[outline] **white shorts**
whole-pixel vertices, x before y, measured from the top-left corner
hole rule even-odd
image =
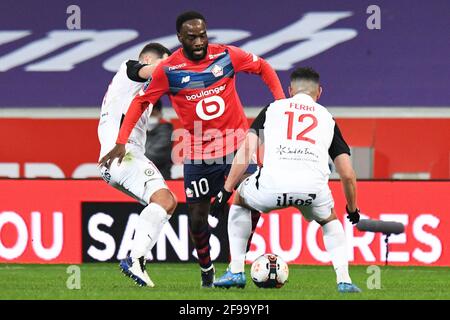
[[[109,169],[104,166],[100,167],[100,172],[103,179],[109,184],[119,190],[131,196],[144,205],[148,205],[151,197],[155,192],[161,189],[169,189],[163,177],[155,165],[141,152],[133,150],[134,151],[128,151],[119,167],[117,164],[117,159],[114,160]]]
[[[276,209],[291,207],[295,207],[299,209],[304,217],[308,221],[317,220],[319,221],[327,219],[331,214],[331,210],[334,206],[334,201],[330,190],[328,186],[318,193],[281,193],[265,192],[260,189],[262,188],[257,188],[257,181],[256,177],[259,172],[255,172],[241,183],[237,190],[243,201],[246,205],[256,210],[266,213]]]

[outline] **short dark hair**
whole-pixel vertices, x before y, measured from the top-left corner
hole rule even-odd
[[[162,105],[161,100],[157,100],[157,101],[153,106],[153,110],[161,111],[162,109]]]
[[[159,57],[161,57],[165,54],[167,54],[169,56],[171,55],[171,51],[160,43],[147,43],[141,51],[139,55],[140,58],[143,54],[149,53],[147,52],[152,52],[156,53]]]
[[[291,73],[290,77],[291,83],[292,81],[301,80],[307,80],[312,81],[316,83],[319,83],[320,79],[320,74],[310,67],[300,67],[296,69]]]
[[[203,15],[198,12],[194,11],[188,11],[179,15],[176,20],[176,31],[179,33],[181,29],[181,26],[187,21],[195,19],[199,19],[204,21],[206,24],[206,20]]]

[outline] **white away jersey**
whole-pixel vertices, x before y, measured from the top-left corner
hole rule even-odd
[[[103,100],[100,119],[98,129],[98,135],[101,146],[100,159],[115,146],[117,137],[120,129],[122,118],[126,113],[132,100],[143,86],[143,78],[141,82],[131,80],[127,74],[127,63],[138,62],[129,60],[122,63],[119,70],[113,78],[110,84]],[[151,112],[151,108],[147,108],[132,131],[128,141],[127,148],[129,144],[137,146],[145,152],[146,131],[149,117]]]
[[[257,181],[261,190],[279,193],[295,192],[300,193],[312,193],[320,191],[327,185],[330,172],[328,161],[330,155],[333,159],[341,153],[350,153],[348,146],[345,142],[331,114],[324,107],[317,103],[308,95],[300,93],[291,98],[275,101],[263,110],[254,122],[252,129],[264,142],[264,163]]]

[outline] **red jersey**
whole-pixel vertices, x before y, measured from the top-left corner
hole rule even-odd
[[[149,103],[154,104],[162,95],[167,94],[187,134],[183,139],[185,144],[184,151],[188,159],[209,159],[222,157],[236,150],[245,137],[248,127],[247,120],[235,86],[235,73],[242,71],[260,75],[277,100],[285,97],[279,80],[275,72],[266,61],[252,54],[233,46],[214,44],[209,44],[207,53],[204,59],[197,61],[190,60],[184,56],[182,48],[178,49],[167,59],[160,63],[153,73],[151,81],[147,88],[142,90],[132,101],[120,130],[117,143],[124,144],[128,141],[129,134]]]

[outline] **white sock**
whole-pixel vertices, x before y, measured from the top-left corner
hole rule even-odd
[[[232,205],[229,210],[228,223],[228,231],[230,250],[231,257],[230,270],[233,273],[245,272],[245,260],[247,244],[249,238],[251,234],[252,225],[251,218],[251,211],[238,205]]]
[[[164,224],[169,220],[170,216],[161,206],[155,203],[151,203],[146,207],[145,207],[139,216],[132,247],[131,254],[131,258],[138,258],[146,255],[153,247],[157,241]]]
[[[352,283],[351,279],[349,275],[348,266],[347,247],[345,235],[342,224],[339,220],[332,220],[323,226],[323,238],[325,247],[331,258],[333,266],[335,270],[337,278],[337,283],[344,282],[348,283]]]

